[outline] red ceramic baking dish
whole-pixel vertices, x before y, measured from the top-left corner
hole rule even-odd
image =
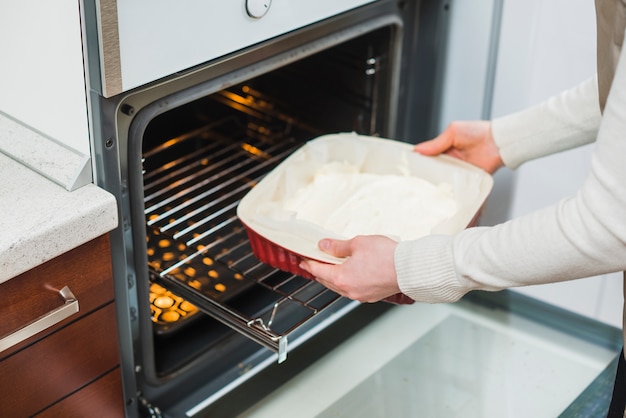
[[[341,231],[328,229],[323,225],[298,218],[298,214],[286,208],[286,202],[310,184],[322,167],[334,162],[348,164],[360,173],[381,176],[412,176],[434,184],[445,184],[451,191],[456,207],[452,215],[429,226],[426,231],[422,226],[410,239],[415,239],[430,233],[453,234],[469,226],[476,218],[493,185],[493,178],[481,169],[447,156],[427,157],[414,153],[410,144],[393,140],[359,135],[352,133],[341,133],[322,136],[307,142],[262,179],[240,202],[237,213],[247,232],[254,255],[261,261],[274,267],[310,279],[314,278],[298,266],[303,257],[329,263],[342,263],[342,259],[324,253],[316,247],[320,239],[328,237],[345,239],[352,238]],[[401,294],[390,297],[386,300],[393,303],[412,303],[411,299]],[[325,202],[319,206],[326,208],[342,205],[323,194]],[[382,229],[376,234],[387,235],[398,240],[403,239]],[[335,195],[338,200],[350,197]]]

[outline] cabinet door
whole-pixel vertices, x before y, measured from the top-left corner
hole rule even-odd
[[[37,418],[56,418],[60,417],[69,418],[75,417],[80,418],[88,417],[93,418],[109,418],[124,417],[123,396],[121,389],[121,373],[118,367],[95,382],[48,408],[35,416]]]
[[[112,301],[114,296],[108,234],[104,235],[45,263],[0,285],[3,302],[0,306],[0,338],[14,332],[63,305],[59,292],[64,286],[68,286],[78,301],[79,311],[59,323],[38,333],[25,341],[0,352],[0,361],[16,351],[45,337],[60,327],[77,320]]]
[[[109,407],[123,415],[122,385],[119,378],[105,378],[116,371],[119,376],[119,354],[110,252],[108,235],[104,235],[41,265],[0,285],[4,303],[0,306],[0,349],[0,391],[2,398],[0,405],[0,417],[30,416],[55,404],[72,410],[68,399],[80,399],[79,393],[88,394],[96,390],[98,398],[86,397],[93,400],[105,400]],[[78,303],[78,311],[71,310],[70,315],[59,321],[57,317],[39,331],[17,343],[13,341],[7,342],[7,335],[12,336],[34,323],[41,323],[40,319],[64,305],[58,291],[66,286],[70,289]],[[63,412],[62,417],[80,416]],[[76,302],[70,302],[74,309]],[[94,383],[94,389],[89,390]]]
[[[38,342],[4,359],[0,364],[0,391],[2,398],[0,405],[0,416],[7,417],[31,416],[47,407],[58,400],[88,385],[119,366],[119,361],[115,315],[115,304],[110,304],[61,329]]]

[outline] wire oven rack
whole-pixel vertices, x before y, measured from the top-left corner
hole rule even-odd
[[[144,183],[144,198],[147,229],[147,249],[151,278],[165,287],[182,296],[201,310],[278,353],[279,361],[286,359],[288,335],[341,297],[337,294],[310,280],[281,271],[259,262],[252,253],[245,229],[236,216],[236,208],[242,197],[267,173],[303,143],[290,134],[292,121],[285,117],[280,118],[283,127],[279,132],[271,131],[254,115],[241,130],[241,119],[225,118],[164,142],[144,153]],[[227,95],[219,95],[219,100],[233,100]]]

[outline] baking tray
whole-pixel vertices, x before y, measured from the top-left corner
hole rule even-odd
[[[309,183],[317,171],[326,163],[335,162],[347,163],[358,168],[361,173],[403,175],[414,176],[436,185],[443,183],[451,186],[457,206],[456,212],[450,217],[433,226],[428,234],[454,234],[471,225],[478,215],[493,186],[493,179],[486,171],[462,161],[445,155],[431,157],[415,153],[410,144],[394,140],[348,133],[337,133],[318,137],[306,143],[265,176],[255,187],[244,196],[237,208],[238,217],[246,228],[254,255],[262,261],[274,267],[308,278],[312,278],[310,274],[299,267],[300,259],[306,258],[333,264],[342,263],[344,259],[331,256],[319,250],[317,244],[320,239],[329,237],[343,239],[351,238],[313,223],[297,219],[294,213],[284,209],[284,201]],[[380,230],[381,235],[390,235]]]

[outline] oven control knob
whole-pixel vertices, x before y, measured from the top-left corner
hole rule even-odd
[[[247,13],[250,17],[259,19],[265,16],[271,5],[271,0],[246,0],[246,9]]]

